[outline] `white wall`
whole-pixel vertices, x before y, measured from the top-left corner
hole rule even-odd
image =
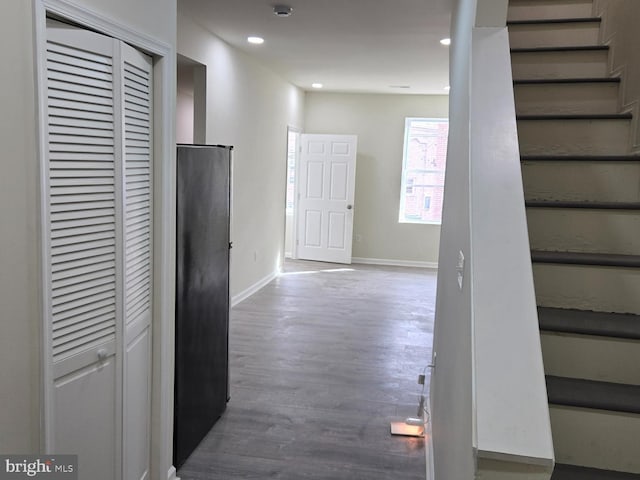
[[[448,95],[396,95],[324,93],[310,92],[306,94],[305,109],[305,133],[354,134],[358,136],[358,146],[355,195],[353,257],[410,262],[423,262],[436,265],[438,257],[440,226],[398,223],[405,117],[419,117],[448,118]]]
[[[189,144],[194,143],[194,67],[186,64],[178,64],[177,71],[177,89],[176,112],[176,142]]]
[[[32,3],[21,0],[10,0],[2,3],[3,27],[0,31],[0,61],[3,66],[3,72],[0,78],[0,100],[3,108],[0,117],[0,141],[3,146],[2,163],[3,172],[0,176],[0,203],[2,227],[0,238],[0,317],[0,452],[33,452],[39,449],[39,334],[40,304],[38,272],[38,219],[37,215],[38,165],[36,154],[36,125],[34,91]]]
[[[287,125],[302,128],[304,93],[258,63],[247,55],[233,48],[183,13],[178,11],[178,53],[205,65],[207,70],[207,120],[206,143],[234,145],[233,225],[234,245],[232,256],[231,281],[232,295],[238,295],[261,280],[275,274],[284,251],[284,231]]]
[[[613,75],[621,75],[623,79],[621,104],[624,109],[634,112],[634,135],[632,148],[636,153],[640,153],[640,60],[638,56],[638,45],[640,45],[640,30],[638,26],[640,22],[640,10],[637,0],[595,0],[594,5],[594,13],[603,17],[601,32],[603,41],[611,46],[610,68]]]
[[[472,374],[473,353],[472,348],[471,299],[470,281],[463,282],[463,290],[458,288],[456,267],[460,250],[467,258],[464,275],[470,277],[470,252],[471,246],[469,181],[470,159],[470,115],[471,35],[475,16],[476,0],[458,0],[452,16],[450,63],[450,97],[449,118],[450,124],[443,218],[439,262],[434,339],[435,368],[431,378],[432,437],[433,441],[435,479],[473,480],[475,471],[474,446],[474,430]]]
[[[2,112],[0,119],[0,141],[3,146],[3,173],[0,177],[0,197],[2,228],[0,239],[0,301],[1,308],[0,337],[0,452],[26,453],[39,451],[41,438],[40,419],[40,400],[41,300],[39,266],[39,214],[38,209],[39,175],[35,112],[34,9],[33,2],[21,0],[4,0],[0,7],[4,25],[0,32],[0,62],[5,66],[0,81]],[[75,4],[89,9],[156,39],[172,47],[175,43],[175,0],[169,0],[77,0]]]

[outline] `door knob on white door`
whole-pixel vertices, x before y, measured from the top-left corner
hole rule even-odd
[[[349,210],[350,210],[354,207],[352,206],[354,205],[348,204],[346,208]]]
[[[108,353],[107,349],[99,349],[97,352],[97,357],[99,362],[104,362],[108,357]]]

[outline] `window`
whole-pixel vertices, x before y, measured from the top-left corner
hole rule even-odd
[[[405,119],[405,132],[399,223],[414,223],[437,224],[441,223],[448,135],[448,119],[409,118]]]
[[[288,130],[287,145],[287,169],[286,192],[286,215],[293,215],[294,204],[295,186],[296,152],[297,152],[299,137],[300,133],[289,128]]]

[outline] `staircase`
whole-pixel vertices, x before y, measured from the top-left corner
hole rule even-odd
[[[600,43],[600,18],[593,18],[592,0],[510,0],[508,17],[516,109],[526,207],[556,462],[552,480],[587,480],[640,479],[640,156],[630,154],[631,114],[620,111],[620,79],[608,77],[609,47]]]

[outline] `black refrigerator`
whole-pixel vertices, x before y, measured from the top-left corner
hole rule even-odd
[[[179,468],[193,451],[223,413],[229,396],[228,387],[229,280],[231,184],[231,146],[178,145],[177,149],[176,270],[175,381],[174,428],[174,465]]]

